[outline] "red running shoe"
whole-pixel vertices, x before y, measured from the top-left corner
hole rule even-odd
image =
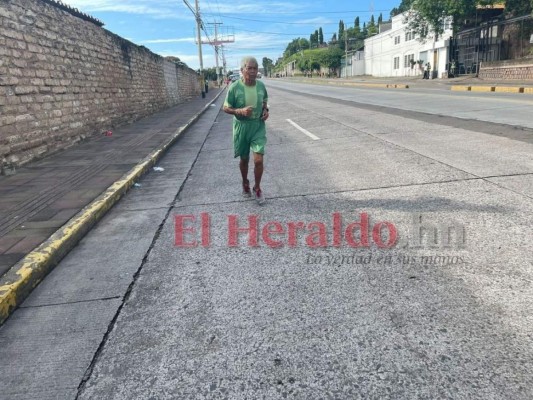
[[[251,196],[251,192],[250,187],[248,179],[247,181],[243,182],[243,189],[242,193],[243,197],[250,198]]]
[[[258,204],[263,204],[265,201],[264,194],[262,190],[254,187],[253,189],[254,197]]]

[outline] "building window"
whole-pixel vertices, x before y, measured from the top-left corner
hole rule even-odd
[[[400,36],[398,35],[399,36],[395,36],[394,39],[394,44],[396,45],[400,43]]]
[[[411,67],[411,60],[415,61],[414,60],[414,54],[404,55],[404,68]]]
[[[445,31],[447,30],[451,30],[452,28],[452,24],[453,20],[450,18],[446,18],[443,23],[443,27]]]
[[[409,41],[414,39],[414,32],[406,32],[405,35],[405,41]]]
[[[396,70],[400,68],[400,57],[395,57],[394,60],[394,69]]]

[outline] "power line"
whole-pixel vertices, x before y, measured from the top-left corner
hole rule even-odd
[[[225,16],[224,18],[227,19],[233,19],[247,21],[259,22],[272,23],[280,24],[301,25],[335,25],[339,23],[337,22],[330,22],[326,23],[322,22],[288,22],[269,20],[261,20],[245,18]]]
[[[263,15],[294,15],[317,14],[335,14],[358,13],[372,13],[368,10],[348,10],[346,11],[319,11],[291,12],[290,11],[284,12],[259,12]],[[391,9],[384,9],[382,10],[375,10],[372,12],[387,12]],[[229,12],[225,13],[221,12],[220,15],[233,15],[235,12]],[[257,15],[257,12],[252,13]],[[240,13],[245,13],[244,11]]]
[[[310,34],[309,32],[305,33],[286,33],[272,32],[256,31],[240,29],[237,29],[237,31],[253,33],[266,34],[276,35],[287,36],[307,36]],[[324,35],[331,35],[334,33],[338,33],[336,32],[323,32]]]
[[[195,16],[196,16],[196,12],[194,8],[191,6],[187,0],[183,0],[184,3]]]

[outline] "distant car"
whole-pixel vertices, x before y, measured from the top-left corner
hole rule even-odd
[[[261,72],[258,72],[257,74],[257,78],[260,79],[262,78],[262,76]]]
[[[232,82],[236,81],[236,80],[240,79],[240,75],[238,74],[231,74],[233,75],[229,75],[231,76],[229,77]]]

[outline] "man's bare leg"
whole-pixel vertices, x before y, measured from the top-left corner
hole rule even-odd
[[[243,191],[243,195],[247,197],[251,196],[250,187],[249,182],[247,177],[248,175],[248,169],[249,159],[245,159],[241,158],[239,166],[240,168],[242,179]]]
[[[254,157],[254,173],[255,183],[254,188],[259,189],[260,189],[260,185],[262,177],[264,167],[263,164],[263,154],[255,153],[253,153]]]
[[[240,164],[239,165],[242,177],[243,183],[248,181],[248,177],[247,179],[248,173],[248,169],[249,159],[245,159],[241,158],[240,160]]]

